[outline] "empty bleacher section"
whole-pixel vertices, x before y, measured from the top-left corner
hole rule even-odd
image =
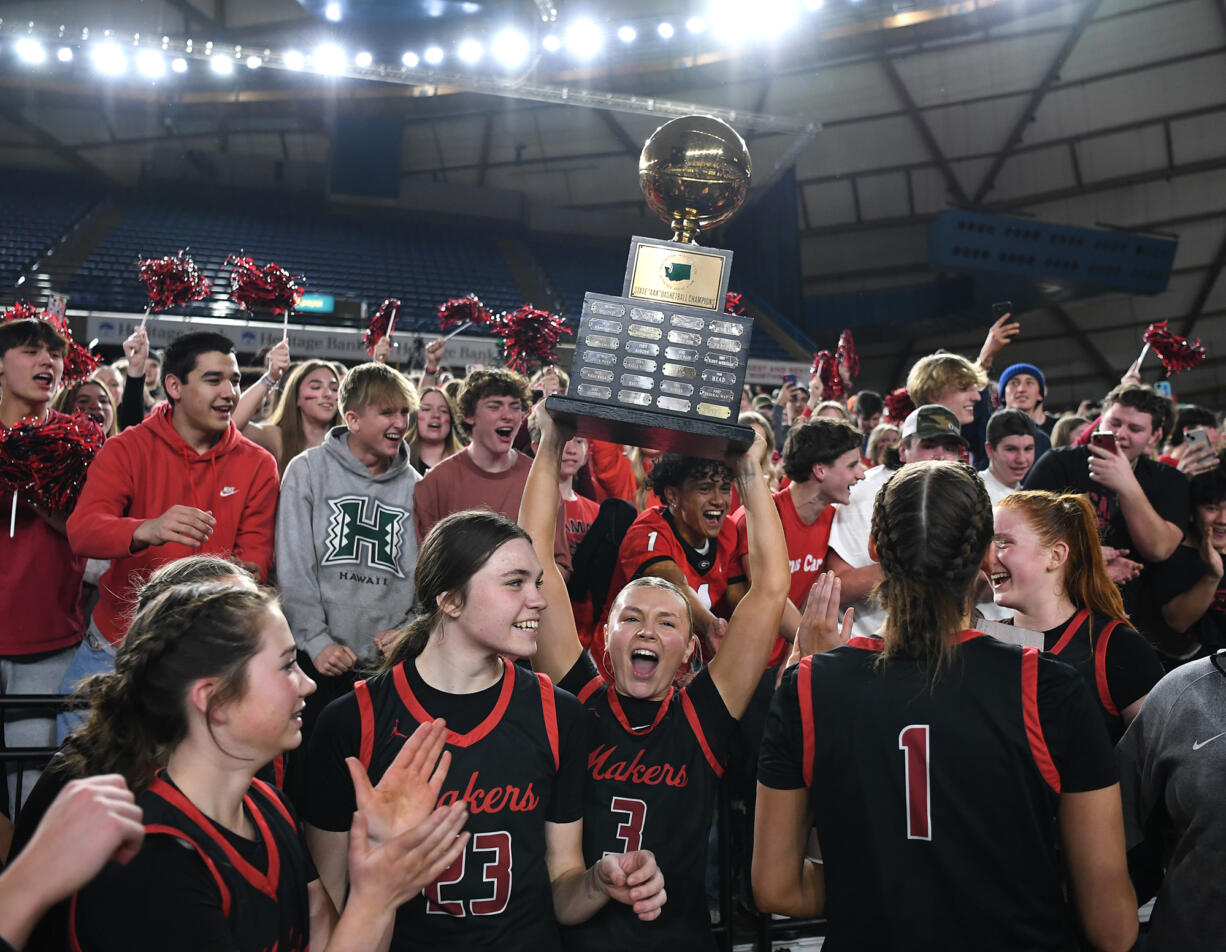
[[[559,299],[558,306],[569,319],[576,321],[581,313],[584,295],[588,290],[606,294],[620,294],[623,285],[629,242],[600,244],[570,241],[560,237],[548,238],[529,238],[528,247],[545,272]]]
[[[176,201],[150,196],[142,197],[91,254],[67,286],[74,306],[102,310],[141,311],[147,300],[134,263],[141,257],[159,257],[186,248],[213,284],[212,299],[192,305],[191,313],[230,314],[227,254],[243,252],[261,264],[270,260],[303,277],[309,293],[332,295],[341,300],[365,300],[374,307],[385,297],[399,297],[403,304],[399,328],[429,332],[437,329],[436,309],[446,298],[473,291],[494,311],[512,308],[522,303],[494,239],[483,229],[460,225],[413,222],[384,217],[354,217],[301,206],[283,195],[274,205],[267,196],[249,197],[233,195],[206,200]],[[311,320],[304,313],[295,319]]]
[[[3,223],[3,230],[0,234],[0,288],[11,288],[24,271],[29,268],[64,238],[78,221],[103,197],[103,189],[74,176],[25,170],[4,170],[0,176],[0,219]]]

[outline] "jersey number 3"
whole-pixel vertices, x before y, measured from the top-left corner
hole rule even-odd
[[[614,796],[611,801],[610,812],[625,816],[626,822],[619,824],[615,834],[620,841],[622,847],[618,854],[634,852],[642,849],[642,837],[647,808],[646,803],[641,799]],[[618,855],[606,850],[603,855]]]
[[[468,900],[466,912],[464,900],[443,898],[443,888],[459,883],[464,879],[467,850],[430,886],[423,891],[427,899],[427,913],[449,915],[454,917],[496,915],[505,911],[511,894],[512,874],[511,835],[506,831],[476,833],[471,839],[469,847],[474,854],[485,854],[490,858],[482,864],[483,882],[492,885],[492,895],[485,898]]]
[[[929,758],[929,725],[909,725],[900,732],[898,740],[899,749],[903,751],[906,798],[908,839],[932,840]]]

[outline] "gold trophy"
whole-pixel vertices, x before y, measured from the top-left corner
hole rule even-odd
[[[694,240],[700,231],[727,222],[746,198],[752,167],[744,140],[726,123],[708,116],[686,116],[665,123],[648,138],[639,160],[639,181],[649,207],[672,228],[672,240],[633,236],[621,297],[590,292],[585,295],[567,396],[549,396],[545,407],[555,418],[572,423],[581,436],[720,459],[730,449],[744,449],[753,442],[752,428],[736,425],[753,323],[747,317],[723,312],[733,252],[698,246]]]

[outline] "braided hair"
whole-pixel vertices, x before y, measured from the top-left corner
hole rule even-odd
[[[260,630],[267,611],[278,604],[272,591],[216,582],[172,586],[138,611],[116,653],[115,672],[88,678],[80,692],[90,700],[90,714],[85,727],[71,738],[65,749],[66,766],[78,776],[120,772],[134,792],[145,789],[172,749],[188,734],[185,698],[192,683],[202,678],[217,678],[217,687],[210,698],[206,716],[210,731],[212,710],[242,696],[246,686],[246,664],[260,648]]]
[[[871,532],[885,577],[873,592],[887,610],[882,661],[899,656],[926,662],[935,677],[952,659],[957,645],[955,637],[971,608],[974,584],[993,533],[992,506],[981,478],[965,463],[930,461],[904,466],[887,481],[875,500]]]

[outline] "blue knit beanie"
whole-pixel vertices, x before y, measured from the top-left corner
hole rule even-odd
[[[1036,366],[1026,363],[1017,363],[1007,368],[1001,375],[999,379],[999,388],[1003,397],[1003,393],[1010,379],[1019,374],[1026,374],[1034,377],[1038,382],[1042,396],[1046,394],[1046,385],[1044,375]]]

